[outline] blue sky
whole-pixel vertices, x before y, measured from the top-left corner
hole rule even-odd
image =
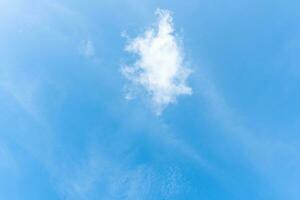
[[[0,5],[0,199],[19,200],[91,200],[98,199],[121,200],[215,199],[219,200],[250,199],[298,200],[300,196],[299,186],[300,182],[300,124],[300,89],[300,25],[299,0],[240,0],[200,0],[181,1],[133,0],[90,1],[68,0],[1,0]]]

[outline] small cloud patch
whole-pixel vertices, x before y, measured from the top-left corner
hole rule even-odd
[[[90,40],[86,40],[82,41],[82,42],[80,46],[80,51],[82,55],[89,58],[94,56],[95,54],[95,49],[92,41]]]

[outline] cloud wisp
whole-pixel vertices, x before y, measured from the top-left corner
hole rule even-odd
[[[129,42],[125,48],[127,52],[135,54],[138,58],[133,64],[129,65],[123,66],[121,70],[124,76],[133,83],[133,90],[132,87],[126,97],[131,98],[137,87],[138,88],[143,88],[150,99],[156,113],[159,115],[164,109],[168,105],[176,102],[177,97],[180,95],[188,95],[192,94],[192,89],[186,84],[186,80],[192,71],[184,66],[184,58],[182,50],[180,47],[178,38],[174,34],[173,20],[171,12],[167,10],[157,9],[155,14],[158,16],[158,20],[155,25],[146,30],[144,34],[135,38]]]
[[[93,57],[95,54],[95,49],[92,41],[90,40],[84,40],[86,41],[82,41],[80,48],[80,51],[82,55],[88,58]]]

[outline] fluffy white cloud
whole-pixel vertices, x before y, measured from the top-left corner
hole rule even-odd
[[[188,95],[192,93],[192,89],[186,85],[186,80],[190,73],[190,70],[183,65],[183,53],[180,47],[178,40],[174,34],[173,21],[171,12],[167,10],[157,9],[155,14],[159,17],[157,23],[146,31],[143,35],[131,40],[125,49],[129,52],[138,55],[138,59],[131,65],[122,67],[122,72],[128,80],[129,79],[136,86],[142,86],[150,97],[157,114],[160,114],[165,107],[171,103],[175,103],[178,95]],[[131,96],[130,92],[127,97]]]

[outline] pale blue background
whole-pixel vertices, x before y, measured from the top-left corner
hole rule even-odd
[[[300,56],[300,1],[292,0],[184,0],[168,0],[161,1],[151,0],[94,0],[90,1],[68,0],[1,0],[0,5],[0,199],[10,200],[101,199],[145,199],[222,200],[229,199],[244,200],[269,199],[300,200],[300,135]],[[123,51],[127,39],[120,35],[125,31],[131,38],[139,35],[156,20],[154,12],[158,7],[173,11],[175,25],[178,35],[183,41],[187,65],[194,70],[188,83],[193,89],[193,95],[180,97],[177,104],[169,106],[161,116],[157,117],[141,97],[129,102],[124,99],[126,81],[120,72],[120,65],[132,62],[132,56]],[[86,57],[82,51],[83,41],[92,41],[96,54]]]

